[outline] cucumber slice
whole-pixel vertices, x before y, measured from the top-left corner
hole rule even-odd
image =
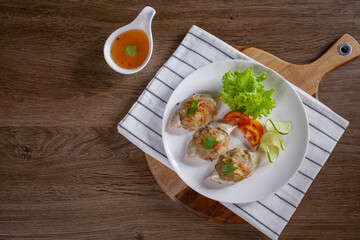
[[[273,145],[268,145],[265,143],[261,143],[259,147],[259,149],[267,153],[268,158],[270,163],[272,163],[276,161],[278,157],[279,151],[278,147],[277,147]]]
[[[265,123],[265,129],[268,131],[275,131],[279,133],[280,134],[284,135],[288,134],[291,130],[292,127],[291,122],[278,122],[274,123],[271,119],[267,119]]]

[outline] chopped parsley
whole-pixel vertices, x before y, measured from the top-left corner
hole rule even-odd
[[[218,140],[217,142],[214,136],[210,136],[210,135],[208,136],[202,141],[202,145],[207,149],[212,149],[215,145],[219,143]]]
[[[195,115],[198,109],[198,101],[197,101],[193,99],[190,101],[191,106],[189,106],[191,107],[187,109],[187,115]]]
[[[232,161],[228,161],[225,163],[226,164],[222,166],[221,171],[226,177],[231,177],[233,176],[233,172],[237,169],[239,169],[233,165]]]

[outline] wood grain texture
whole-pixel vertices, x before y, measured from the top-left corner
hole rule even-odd
[[[147,154],[145,154],[146,161],[152,174],[156,181],[167,196],[171,198],[175,202],[188,211],[206,220],[218,223],[237,224],[242,224],[246,223],[243,219],[238,216],[218,202],[210,199],[199,194],[189,187],[178,177],[176,173],[171,170],[154,158]]]
[[[306,64],[293,64],[278,58],[272,54],[262,50],[253,47],[235,46],[235,48],[268,67],[278,72],[286,79],[309,94],[313,95],[318,93],[318,89],[321,79],[328,73],[334,69],[342,65],[359,57],[360,55],[360,45],[358,41],[348,34],[345,34],[335,41],[332,45],[326,52],[313,62]],[[349,54],[345,56],[339,55],[338,48],[344,43],[348,44],[349,49],[346,48]]]
[[[190,214],[175,204],[164,194],[151,175],[142,152],[116,132],[116,125],[122,119],[162,64],[169,58],[191,26],[195,24],[231,44],[251,46],[265,50],[288,62],[306,64],[318,58],[345,32],[360,41],[360,2],[355,0],[343,1],[328,0],[310,1],[277,1],[271,2],[257,1],[150,1],[145,3],[138,1],[19,1],[0,1],[0,4],[0,230],[0,239],[240,239],[267,239],[264,235],[248,224],[236,225],[226,225],[209,222]],[[319,85],[320,101],[351,122],[349,126],[279,239],[357,239],[360,234],[360,109],[359,60],[354,60],[327,74]],[[107,36],[114,30],[132,20],[146,4],[158,10],[153,22],[154,50],[152,58],[144,70],[134,75],[125,76],[117,74],[108,67],[103,58],[102,49]]]

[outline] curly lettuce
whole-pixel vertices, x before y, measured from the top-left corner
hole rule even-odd
[[[265,72],[257,77],[254,75],[253,70],[250,68],[244,71],[243,73],[238,70],[228,72],[223,76],[222,81],[223,85],[221,97],[222,101],[230,107],[230,109],[240,111],[252,117],[253,119],[262,118],[262,116],[267,117],[275,106],[276,102],[272,95],[274,94],[275,88],[269,90],[265,90],[262,81],[269,79]]]

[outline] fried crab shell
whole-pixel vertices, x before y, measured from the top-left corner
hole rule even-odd
[[[216,159],[221,155],[226,153],[229,148],[230,135],[232,131],[237,127],[226,123],[219,122],[215,122],[209,124],[195,132],[189,144],[187,153],[189,157],[194,157],[196,156],[203,159],[207,161],[212,161]],[[214,145],[212,149],[208,149],[201,143],[209,136],[213,136],[218,143]]]
[[[226,154],[220,156],[218,161],[215,166],[215,170],[206,179],[216,182],[220,184],[233,184],[238,182],[246,178],[250,177],[257,167],[260,161],[260,157],[258,153],[249,152],[248,150],[242,150],[240,147],[229,150]],[[236,169],[231,176],[226,176],[222,170],[225,164],[230,161]]]
[[[217,105],[219,101],[219,97],[211,94],[195,94],[190,97],[186,99],[182,102],[177,104],[176,109],[171,122],[171,127],[183,128],[190,131],[194,131],[207,124],[213,119],[217,112]],[[194,115],[188,114],[188,109],[194,107],[191,100],[195,100],[197,103],[197,109]]]

